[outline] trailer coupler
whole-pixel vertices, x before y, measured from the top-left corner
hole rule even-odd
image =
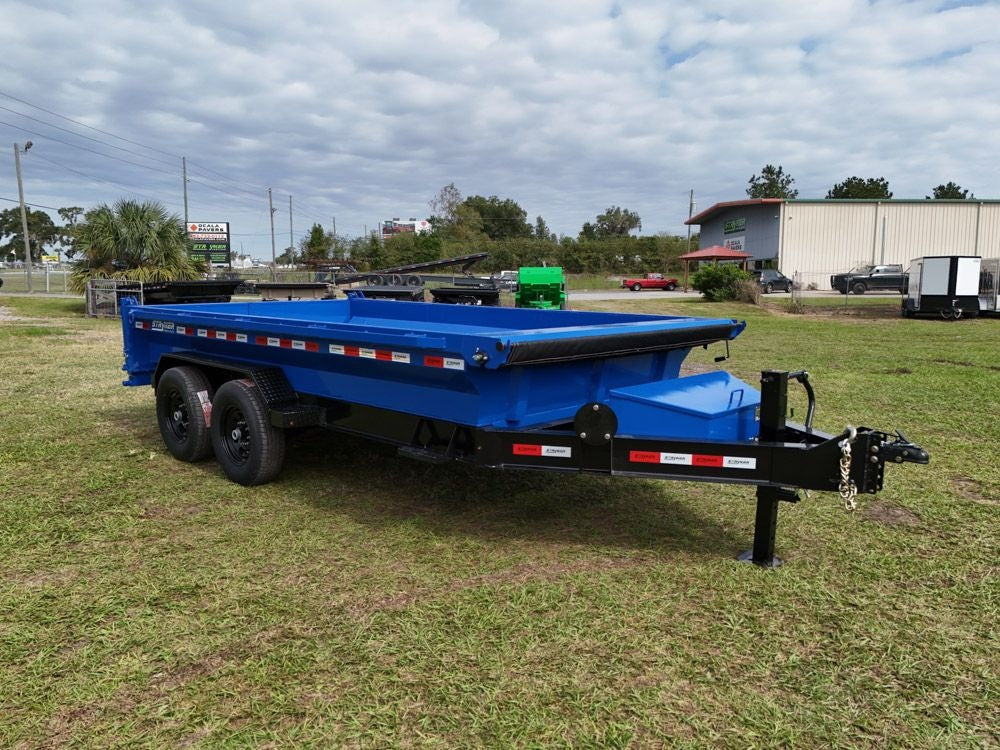
[[[908,462],[920,464],[929,464],[929,456],[927,451],[909,441],[901,431],[897,430],[894,439],[889,443],[890,436],[884,433],[882,437],[881,446],[872,446],[872,454],[881,454],[881,461],[885,463],[890,462],[899,463]]]

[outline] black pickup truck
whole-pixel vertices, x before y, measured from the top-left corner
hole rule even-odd
[[[855,267],[849,272],[833,275],[830,279],[831,287],[842,294],[846,294],[850,291],[855,294],[863,294],[868,291],[889,291],[903,293],[907,290],[908,276],[901,265],[895,264],[888,265],[863,265]]]

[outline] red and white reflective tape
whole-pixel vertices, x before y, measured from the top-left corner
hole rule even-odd
[[[513,455],[524,456],[564,458],[571,458],[572,454],[572,448],[567,446],[555,446],[536,444],[530,444],[514,443],[512,446]]]
[[[648,451],[630,451],[629,456],[630,462],[703,467],[754,470],[757,466],[757,458],[741,456],[730,456],[703,454],[675,453]]]
[[[457,370],[465,370],[465,364],[463,360],[459,359],[436,356],[424,355],[424,366]]]
[[[252,343],[256,345],[319,353],[324,350],[318,342],[298,339],[241,333],[208,328],[200,328],[178,325],[168,321],[135,321],[135,328],[142,330],[151,330],[239,343]],[[423,356],[422,361],[413,359],[410,353],[351,345],[327,344],[327,350],[330,354],[403,364],[421,364],[427,367],[455,370],[465,370],[465,363],[462,359],[430,355]]]

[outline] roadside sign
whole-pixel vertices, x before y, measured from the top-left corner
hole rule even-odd
[[[206,261],[212,264],[230,264],[230,235],[228,222],[189,222],[186,226],[187,234],[190,244],[190,254],[193,258]]]

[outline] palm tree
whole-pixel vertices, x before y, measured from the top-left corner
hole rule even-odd
[[[119,199],[113,207],[103,204],[85,214],[84,222],[78,225],[76,247],[80,260],[75,264],[70,283],[74,290],[83,292],[90,277],[143,281],[167,281],[199,278],[204,271],[203,263],[193,260],[188,253],[188,242],[183,224],[178,216],[169,214],[163,205],[157,202],[140,202]]]

